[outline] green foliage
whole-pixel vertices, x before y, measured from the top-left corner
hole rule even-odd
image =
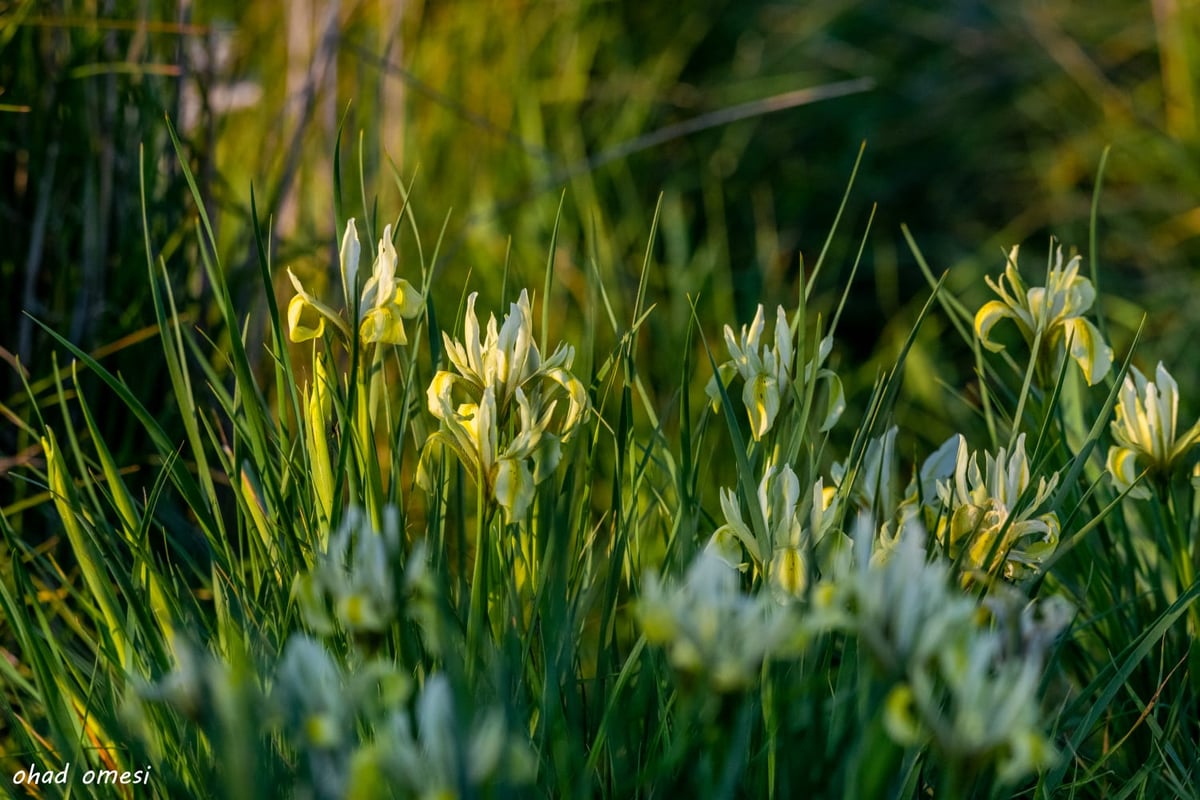
[[[1033,338],[993,358],[989,307],[974,317],[937,282],[896,361],[878,379],[859,420],[846,420],[838,376],[824,364],[839,333],[806,305],[812,285],[802,286],[797,310],[780,309],[768,344],[763,309],[740,337],[726,325],[727,370],[699,316],[690,324],[676,401],[664,405],[644,389],[637,338],[656,310],[643,305],[650,261],[627,303],[633,315],[606,337],[557,346],[533,320],[563,290],[547,279],[541,297],[523,292],[504,317],[481,325],[473,293],[460,324],[436,324],[431,261],[397,262],[397,242],[426,253],[411,205],[362,253],[358,232],[378,227],[349,220],[340,253],[341,300],[313,294],[298,280],[287,315],[272,303],[266,340],[274,367],[262,378],[253,369],[198,184],[184,167],[200,216],[197,245],[224,331],[205,335],[182,324],[164,259],[146,229],[147,265],[162,352],[185,432],[171,439],[123,379],[49,328],[74,361],[70,372],[53,369],[56,404],[35,421],[47,464],[30,479],[46,487],[66,536],[61,549],[40,551],[2,522],[15,573],[0,598],[14,641],[3,697],[16,763],[68,777],[85,796],[120,796],[118,789],[81,782],[108,770],[140,777],[154,796],[240,797],[631,796],[658,790],[707,796],[917,796],[1104,795],[1134,780],[1156,795],[1183,794],[1196,763],[1196,509],[1191,432],[1175,442],[1178,388],[1162,370],[1155,382],[1092,357],[1075,370],[1071,337],[1040,336],[1066,318],[1080,326],[1092,295],[1064,278],[1062,299],[1007,268],[1025,303],[1011,311]],[[912,461],[901,456],[893,423],[904,364],[921,326],[943,313],[979,355],[983,423]],[[78,383],[83,370],[95,374],[145,431],[162,463],[152,493],[132,493]],[[1146,475],[1107,477],[1104,446],[1148,460]],[[259,236],[258,262],[265,292],[277,271]],[[732,451],[731,488],[711,462]],[[591,375],[575,366],[575,351],[591,351]],[[592,291],[607,300],[613,293],[597,275]],[[162,512],[170,505],[189,509],[185,521]],[[709,375],[708,403],[692,395]]]
[[[73,796],[244,797],[529,796],[1190,796],[1198,774],[1200,501],[1195,474],[1193,313],[1176,302],[1194,257],[1195,15],[1189,8],[1073,10],[1057,4],[707,4],[682,9],[664,29],[651,3],[516,4],[501,18],[475,4],[335,4],[341,15],[303,5],[284,36],[270,4],[207,3],[192,20],[118,23],[138,12],[175,20],[175,6],[111,3],[99,19],[73,17],[73,4],[19,3],[0,20],[0,158],[5,186],[0,287],[12,369],[0,408],[0,782],[27,768],[71,776]],[[1041,270],[1030,257],[1054,232],[1083,249]],[[795,111],[793,89],[859,92]],[[143,781],[132,789],[81,783],[88,769]],[[863,136],[872,139],[867,164],[853,160]]]

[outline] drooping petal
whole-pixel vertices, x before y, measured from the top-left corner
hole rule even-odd
[[[293,296],[289,302],[288,309],[289,337],[292,341],[298,343],[318,338],[324,334],[325,319],[318,309],[306,301],[302,295],[298,294]]]
[[[756,563],[762,564],[761,551],[753,533],[743,520],[738,503],[736,493],[722,488],[719,493],[721,506],[726,520],[726,525],[717,530],[727,529],[738,538]]]
[[[846,404],[842,382],[838,376],[831,370],[821,370],[818,374],[818,379],[824,379],[827,387],[826,412],[818,428],[819,432],[824,433],[832,429],[846,408]]]
[[[737,371],[736,365],[732,362],[726,362],[718,366],[717,373],[709,380],[705,390],[711,402],[713,412],[719,411],[721,403],[721,387],[728,387]]]
[[[1094,385],[1108,373],[1112,364],[1112,350],[1104,340],[1098,329],[1089,321],[1081,318],[1075,318],[1064,323],[1065,335],[1071,338],[1070,354],[1080,368],[1089,385]]]
[[[535,482],[524,459],[504,458],[497,461],[493,488],[496,500],[506,511],[510,521],[522,520],[533,501]]]
[[[403,319],[397,311],[396,307],[388,305],[369,310],[363,318],[360,328],[360,336],[363,342],[368,343],[406,345],[408,341],[403,323]]]
[[[999,301],[992,300],[986,303],[980,308],[975,317],[974,326],[981,344],[986,348],[994,352],[999,352],[1005,349],[1003,345],[992,341],[990,337],[991,330],[997,322],[1005,318],[1017,320],[1017,314],[1007,305]]]
[[[743,560],[743,551],[740,538],[734,532],[728,525],[717,528],[706,546],[706,550],[714,554],[729,566],[743,572],[748,566]]]
[[[1128,495],[1140,499],[1148,499],[1151,495],[1149,489],[1142,484],[1134,485],[1141,472],[1137,464],[1137,451],[1127,448],[1111,447],[1108,452],[1106,462],[1106,467],[1113,479],[1114,488],[1118,491],[1129,490]]]
[[[570,438],[589,406],[586,389],[581,382],[565,369],[557,368],[544,371],[545,377],[564,389],[568,396],[568,410],[560,431],[565,441]]]
[[[453,407],[451,399],[451,391],[458,378],[449,371],[443,370],[436,373],[427,390],[427,406],[430,413],[440,420],[444,420],[453,414]]]
[[[789,546],[777,550],[768,569],[771,583],[786,595],[797,598],[801,596],[807,585],[806,566],[799,547]]]
[[[295,343],[319,337],[324,332],[324,320],[330,321],[348,340],[350,334],[343,321],[333,309],[323,303],[306,289],[289,267],[287,274],[297,294],[289,302],[288,314],[289,320],[289,336]],[[313,313],[320,316],[320,322]]]

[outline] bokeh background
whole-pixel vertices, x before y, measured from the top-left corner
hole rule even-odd
[[[255,337],[266,307],[253,256],[251,192],[270,241],[280,300],[290,295],[284,265],[326,285],[335,278],[334,155],[339,129],[347,214],[393,218],[402,204],[396,178],[410,188],[427,258],[443,229],[434,282],[441,314],[452,321],[464,284],[482,292],[481,308],[496,308],[521,285],[540,287],[548,259],[556,272],[553,322],[564,337],[596,310],[589,275],[601,277],[620,317],[628,320],[657,204],[662,199],[648,288],[656,308],[642,335],[644,378],[667,394],[678,385],[679,351],[695,295],[706,335],[717,344],[721,324],[746,322],[759,300],[793,307],[801,269],[812,270],[863,142],[866,152],[842,223],[815,289],[816,307],[828,313],[845,282],[873,207],[877,208],[832,358],[854,398],[899,346],[929,290],[900,231],[906,223],[933,268],[971,309],[988,297],[982,276],[1000,272],[1007,247],[1023,242],[1023,269],[1036,280],[1053,237],[1087,254],[1091,200],[1102,152],[1111,147],[1099,210],[1100,309],[1121,355],[1145,312],[1149,315],[1140,364],[1166,361],[1184,386],[1184,414],[1196,412],[1196,264],[1200,255],[1200,3],[1182,1],[1070,3],[1065,0],[802,2],[428,2],[392,0],[18,2],[0,5],[0,498],[10,512],[32,493],[16,475],[40,453],[22,423],[34,412],[28,395],[51,399],[49,339],[24,311],[97,353],[151,404],[162,404],[165,375],[154,339],[142,223],[144,206],[156,259],[162,257],[186,316],[201,326],[212,320],[194,232],[197,216],[169,140],[166,119],[173,120],[219,233],[220,255]],[[970,358],[936,315],[922,328],[897,413],[930,445],[972,422]],[[135,464],[142,449],[117,402],[100,392],[94,404],[109,420],[118,457]],[[796,90],[832,93],[848,94],[794,106]],[[406,264],[417,263],[412,237],[405,235]],[[177,410],[155,409],[167,423]]]

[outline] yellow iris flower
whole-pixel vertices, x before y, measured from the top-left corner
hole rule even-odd
[[[724,326],[724,337],[731,359],[718,367],[718,374],[711,379],[706,389],[715,409],[719,407],[720,395],[717,380],[726,385],[736,374],[744,380],[742,399],[749,417],[752,437],[757,441],[767,434],[790,395],[795,372],[795,353],[792,334],[783,306],[777,306],[773,345],[760,343],[765,326],[764,307],[760,304],[750,326],[742,326],[740,336],[736,336],[731,326]],[[833,371],[820,368],[832,349],[832,337],[826,337],[819,343],[817,357],[805,366],[804,381],[816,378],[828,381],[829,393],[826,412],[819,428],[824,433],[836,423],[845,406],[841,383]]]
[[[959,435],[954,475],[951,480],[938,483],[938,495],[949,512],[949,554],[956,558],[965,550],[964,558],[968,566],[992,574],[1002,572],[1005,577],[1016,578],[1030,573],[1055,551],[1058,543],[1060,526],[1055,512],[1037,513],[1057,486],[1058,474],[1054,473],[1049,480],[1041,478],[1031,497],[1027,491],[1031,481],[1030,470],[1024,448],[1025,434],[1020,434],[1010,454],[1002,447],[995,456],[985,453],[985,467],[981,472],[975,453],[969,453],[965,439]]]
[[[726,523],[715,531],[709,543],[709,550],[731,566],[744,569],[749,565],[742,563],[742,547],[749,555],[754,569],[765,573],[773,588],[781,598],[801,596],[808,585],[809,553],[816,553],[826,560],[838,550],[848,552],[848,538],[833,531],[838,509],[835,488],[824,488],[823,479],[818,479],[812,488],[810,501],[802,504],[799,480],[790,466],[785,464],[782,469],[768,465],[757,494],[758,509],[751,509],[751,514],[762,514],[767,540],[760,543],[742,516],[736,493],[726,489],[720,490],[720,500]]]
[[[573,435],[590,404],[583,384],[569,372],[575,351],[563,344],[544,362],[533,336],[531,310],[527,292],[523,291],[500,326],[492,314],[483,337],[475,310],[476,292],[469,295],[462,343],[444,334],[445,351],[453,369],[438,371],[427,389],[427,406],[442,428],[427,441],[448,446],[473,475],[481,476],[487,493],[504,509],[510,521],[522,519],[533,500],[535,488],[553,472],[561,458],[561,445]],[[565,395],[565,410],[560,410]]]
[[[371,274],[354,303],[357,288],[360,247],[354,219],[349,219],[343,236],[339,254],[345,304],[351,314],[357,314],[358,331],[362,341],[368,343],[408,344],[403,321],[419,315],[423,304],[421,295],[408,281],[396,276],[398,256],[392,241],[391,225],[386,226],[379,243]],[[289,336],[296,343],[323,336],[326,322],[330,322],[347,341],[351,338],[351,330],[340,314],[307,290],[295,274],[289,268],[288,275],[296,291],[288,306]]]
[[[1184,433],[1178,435],[1178,384],[1159,361],[1153,382],[1131,366],[1120,391],[1115,418],[1110,427],[1117,444],[1108,450],[1107,467],[1119,491],[1133,486],[1129,493],[1133,497],[1148,498],[1151,492],[1143,485],[1133,485],[1144,468],[1152,474],[1165,477],[1200,439],[1200,420]]]
[[[1044,287],[1027,287],[1017,268],[1018,245],[1010,250],[1004,275],[997,282],[987,276],[987,284],[1002,298],[985,303],[977,312],[974,322],[975,329],[982,345],[993,352],[1000,352],[1005,347],[991,339],[992,328],[1003,319],[1012,319],[1030,347],[1040,333],[1044,344],[1055,352],[1060,359],[1069,341],[1069,354],[1077,363],[1089,385],[1095,385],[1109,370],[1112,363],[1112,352],[1097,328],[1082,316],[1091,308],[1095,298],[1095,290],[1090,281],[1079,275],[1081,257],[1073,256],[1064,267],[1061,246],[1057,250]]]

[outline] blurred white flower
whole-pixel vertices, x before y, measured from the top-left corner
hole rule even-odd
[[[383,785],[400,789],[405,797],[430,798],[452,798],[471,796],[483,789],[501,786],[513,787],[529,783],[536,777],[537,760],[527,741],[510,731],[501,712],[493,708],[476,712],[466,725],[459,718],[449,681],[442,674],[434,674],[427,679],[416,701],[414,714],[402,709],[391,712],[371,746],[361,751],[351,774],[349,793],[364,790],[356,782],[369,783],[383,776]]]
[[[1038,689],[1046,651],[1071,618],[1068,608],[1060,601],[1047,601],[1040,617],[1031,604],[1019,615],[1021,642],[1017,648],[1008,647],[1007,631],[989,625],[990,616],[972,599],[954,586],[947,563],[939,558],[929,559],[923,547],[924,534],[919,525],[909,525],[902,531],[891,557],[884,562],[873,561],[868,553],[875,536],[873,522],[864,514],[854,526],[858,567],[823,584],[812,617],[817,626],[854,633],[885,676],[895,679],[882,708],[885,729],[893,740],[905,747],[931,741],[942,757],[975,767],[992,761],[1002,782],[1013,782],[1051,765],[1058,755],[1043,733]]]
[[[331,750],[342,746],[352,734],[353,713],[344,699],[344,682],[341,670],[325,647],[318,642],[305,636],[293,636],[288,640],[276,672],[273,696],[276,704],[287,720],[289,728],[305,746],[321,750]]]
[[[397,610],[395,566],[398,562],[400,547],[398,515],[395,508],[389,507],[384,510],[383,530],[375,530],[367,516],[356,508],[348,509],[313,570],[297,576],[294,592],[305,620],[314,631],[326,635],[335,633],[334,618],[348,632],[382,632],[395,619]],[[330,605],[333,611],[332,619],[327,609]]]
[[[968,763],[990,760],[996,764],[997,776],[1002,783],[1012,783],[1052,765],[1057,759],[1055,748],[1043,733],[1038,689],[1043,665],[1039,658],[1024,656],[1003,658],[1001,636],[993,631],[979,631],[949,640],[938,654],[935,668],[914,670],[909,683],[922,728],[930,731],[944,756]]]
[[[790,656],[799,646],[800,629],[789,610],[764,595],[748,596],[739,589],[739,574],[715,554],[702,550],[691,564],[682,582],[664,585],[654,573],[646,577],[636,613],[647,642],[666,646],[671,664],[682,672],[703,677],[716,692],[727,692],[748,688],[757,678],[763,661],[773,656]]]

